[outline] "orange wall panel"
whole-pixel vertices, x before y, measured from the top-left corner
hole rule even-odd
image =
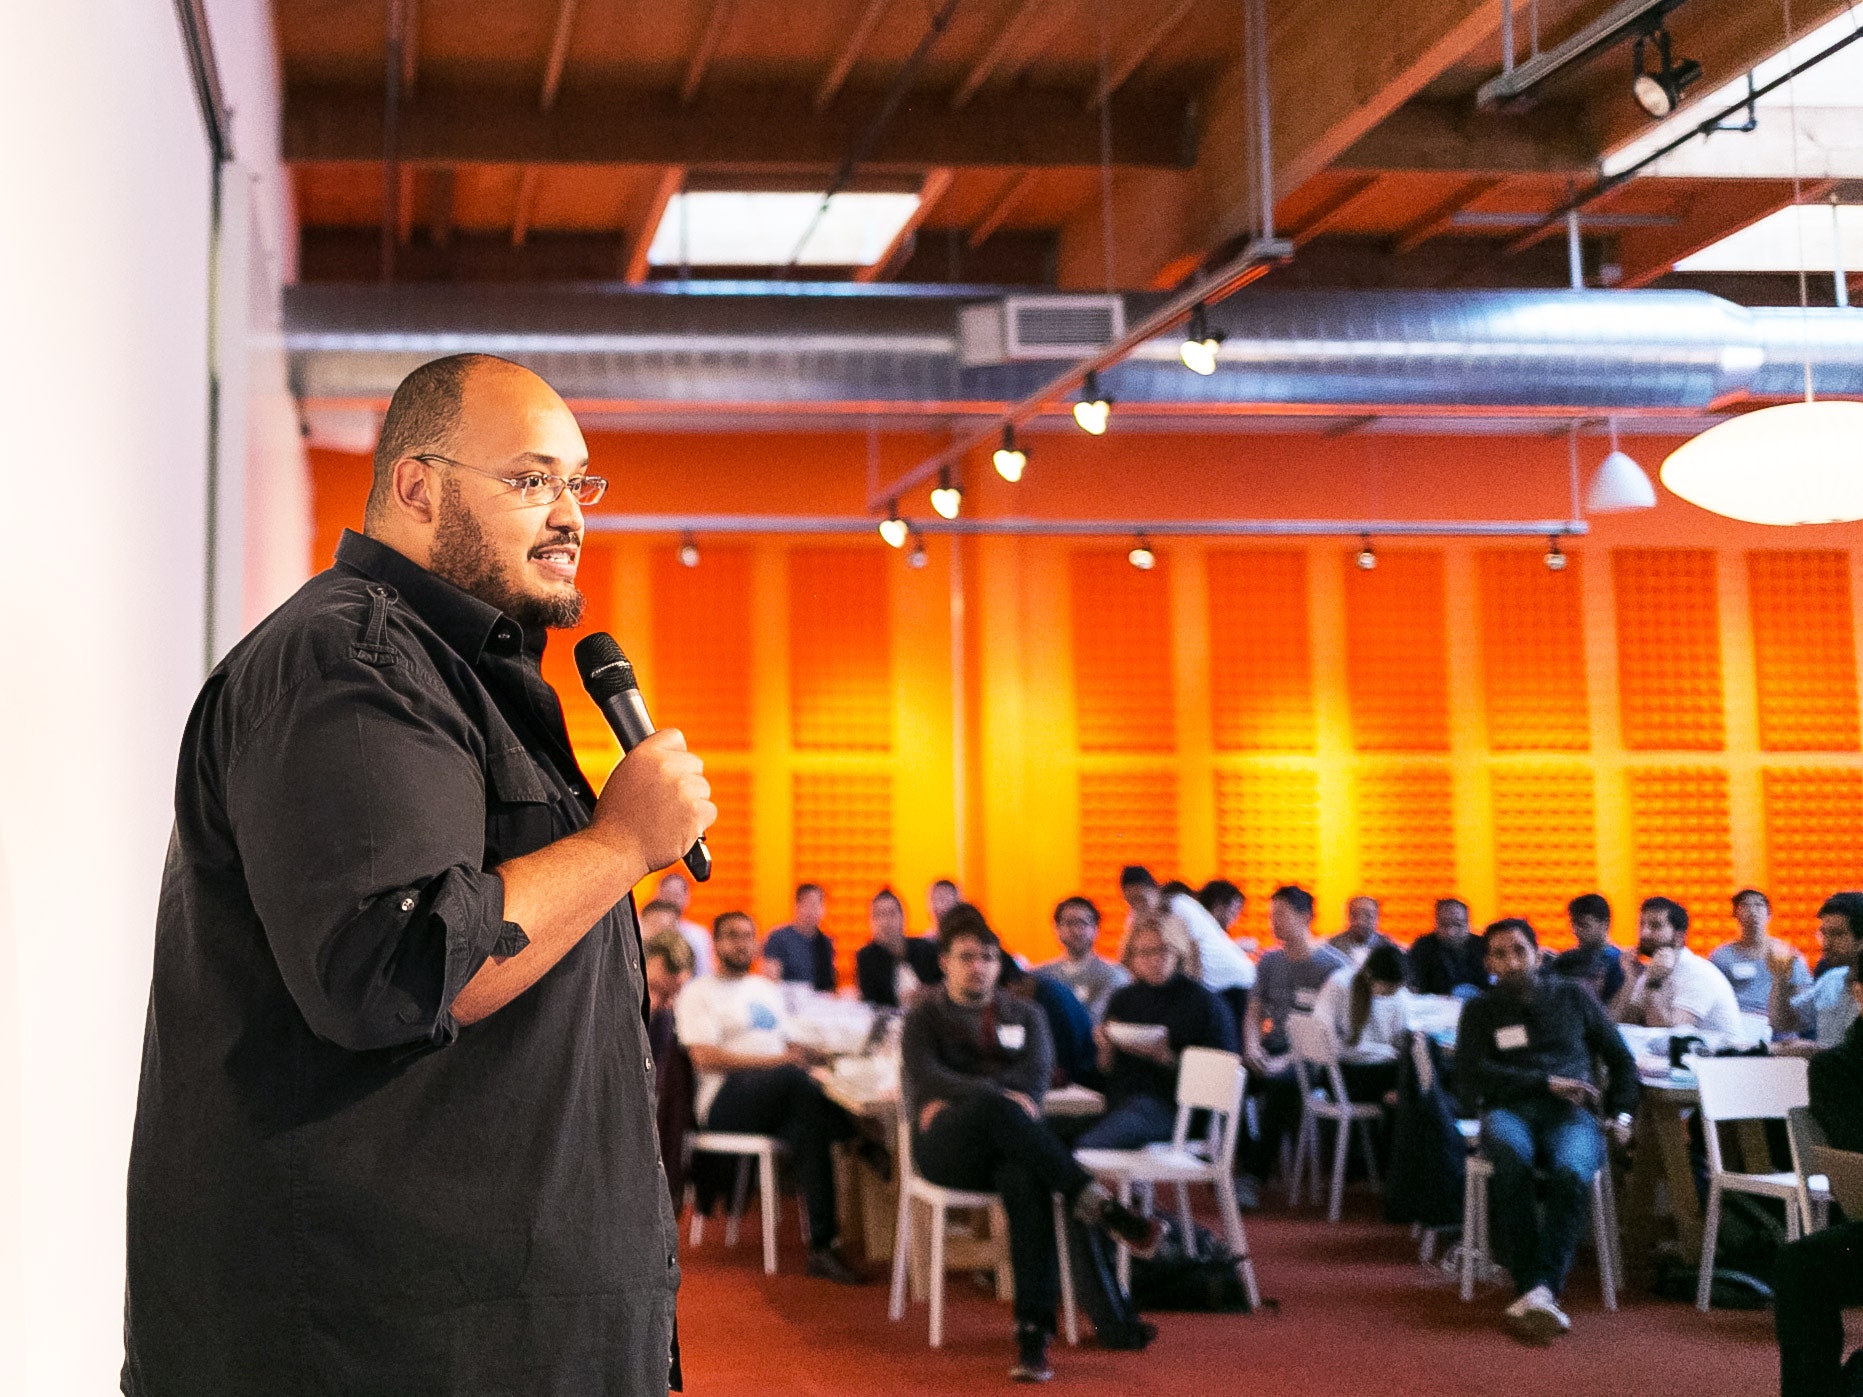
[[[1268,901],[1275,887],[1288,883],[1314,891],[1320,874],[1318,779],[1313,769],[1264,767],[1241,770],[1220,770],[1215,773],[1217,867],[1221,873],[1242,888],[1247,900],[1240,928],[1265,946],[1269,944]]]
[[[748,751],[752,745],[751,550],[743,547],[707,546],[697,568],[681,565],[676,546],[656,547],[651,554],[649,600],[654,660],[651,689],[657,722],[682,728],[692,749],[703,753]]]
[[[1074,552],[1070,569],[1073,669],[1077,742],[1081,751],[1167,751],[1175,742],[1172,659],[1169,608],[1170,559],[1160,553],[1153,569],[1144,572],[1130,565],[1123,551],[1093,549]]]
[[[755,905],[756,832],[753,826],[753,773],[745,769],[723,769],[708,763],[706,774],[720,816],[706,836],[713,858],[713,875],[706,883],[693,883],[689,917],[709,928],[714,917],[726,911],[750,911]]]
[[[1444,557],[1438,550],[1398,549],[1379,554],[1375,569],[1364,570],[1355,564],[1355,550],[1343,554],[1346,607],[1346,669],[1354,747],[1361,751],[1447,751],[1449,744]]]
[[[1582,556],[1569,556],[1563,571],[1548,570],[1541,550],[1483,549],[1478,557],[1483,671],[1489,746],[1496,751],[1543,750],[1585,750],[1590,744],[1582,607]]]
[[[1691,914],[1690,945],[1698,950],[1713,946],[1734,932],[1729,901],[1734,890],[1729,817],[1729,788],[1726,770],[1716,767],[1675,767],[1636,768],[1626,772],[1631,817],[1635,895],[1639,899],[1661,895],[1681,903]],[[1615,909],[1621,930],[1634,936],[1636,907]]]
[[[794,883],[817,882],[824,888],[826,907],[823,925],[833,938],[841,983],[852,983],[854,953],[868,940],[867,907],[871,896],[891,880],[893,864],[893,785],[891,773],[874,771],[797,771],[793,777]]]
[[[1101,952],[1115,955],[1123,932],[1125,908],[1118,889],[1119,870],[1130,863],[1148,867],[1161,883],[1176,875],[1179,856],[1178,801],[1174,772],[1165,767],[1081,771],[1079,775],[1080,885],[1102,913]]]
[[[1714,552],[1704,549],[1638,548],[1617,550],[1613,557],[1616,591],[1621,721],[1624,747],[1633,750],[1719,750],[1725,745],[1719,616]]]
[[[792,742],[799,749],[884,752],[892,749],[895,696],[893,690],[889,555],[878,548],[798,548],[789,555]]]
[[[1306,551],[1302,549],[1212,549],[1207,555],[1213,744],[1220,750],[1314,751],[1316,726],[1313,690]]]
[[[1856,651],[1848,556],[1840,550],[1755,550],[1748,554],[1751,623],[1753,632],[1756,694],[1761,748],[1771,751],[1857,750],[1859,743]]]
[[[583,687],[574,658],[574,646],[582,637],[597,631],[614,630],[617,624],[613,609],[614,563],[612,548],[605,540],[590,539],[585,545],[578,564],[577,585],[587,599],[582,617],[576,628],[552,632],[547,639],[542,670],[561,700],[570,742],[586,774],[599,788],[622,753],[610,727]]]
[[[1573,943],[1565,906],[1577,894],[1594,890],[1597,884],[1596,833],[1594,782],[1591,770],[1581,767],[1498,768],[1492,772],[1497,909],[1502,916],[1523,916],[1533,923],[1542,946],[1562,948]]]
[[[1863,886],[1863,769],[1824,769],[1812,768],[1766,768],[1762,783],[1767,832],[1768,891],[1774,908],[1773,932],[1793,942],[1815,961],[1819,953],[1815,910],[1831,892]]]
[[[1381,764],[1360,770],[1355,784],[1360,851],[1360,889],[1380,901],[1383,931],[1406,943],[1432,927],[1435,899],[1456,892],[1455,830],[1450,772],[1446,765],[1434,763]],[[1332,909],[1322,908],[1320,928],[1330,930]]]

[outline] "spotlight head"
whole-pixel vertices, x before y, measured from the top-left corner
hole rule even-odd
[[[682,566],[689,568],[696,568],[700,562],[700,552],[693,534],[687,533],[682,538],[678,554],[678,559]]]
[[[907,563],[909,567],[916,570],[925,568],[928,564],[929,559],[925,546],[923,536],[915,531],[912,536],[913,544],[911,552],[907,555]]]
[[[908,539],[909,527],[899,515],[896,502],[890,504],[888,517],[879,524],[879,531],[882,538],[888,545],[896,549],[902,547]]]
[[[1559,572],[1565,570],[1568,560],[1566,555],[1562,552],[1558,536],[1551,536],[1549,540],[1548,550],[1544,556],[1545,565],[1550,571]]]
[[[1073,416],[1081,429],[1094,436],[1103,435],[1107,429],[1112,400],[1100,392],[1097,380],[1097,374],[1090,372],[1083,385],[1081,398],[1073,407]]]
[[[962,503],[962,489],[955,484],[948,470],[941,479],[940,485],[931,492],[930,498],[933,509],[941,517],[947,520],[955,520],[960,514]]]
[[[1203,376],[1213,375],[1217,366],[1217,355],[1224,336],[1209,329],[1203,304],[1199,303],[1193,310],[1186,332],[1186,336],[1180,347],[1180,358],[1187,368]]]
[[[1361,548],[1356,555],[1355,560],[1356,565],[1360,570],[1367,571],[1375,569],[1377,565],[1377,559],[1373,545],[1368,536],[1361,536]]]
[[[1640,35],[1634,44],[1632,93],[1638,103],[1652,119],[1661,120],[1671,115],[1680,105],[1686,90],[1702,77],[1702,66],[1693,59],[1673,60],[1671,40],[1666,28],[1659,27],[1650,34]],[[1645,66],[1645,53],[1653,40],[1660,65],[1653,71]]]
[[[1016,446],[1013,427],[1005,425],[1002,444],[993,455],[993,464],[999,475],[1008,483],[1016,483],[1021,479],[1027,463],[1027,454]]]
[[[1141,571],[1149,571],[1155,566],[1156,558],[1145,536],[1141,534],[1128,554],[1128,560],[1130,564]]]

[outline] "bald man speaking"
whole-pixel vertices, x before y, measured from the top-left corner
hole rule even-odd
[[[584,603],[574,583],[587,506],[604,493],[572,413],[534,373],[488,356],[455,356],[420,367],[396,391],[381,429],[363,535],[345,532],[334,563],[256,628],[208,678],[185,731],[162,895],[130,1171],[124,1392],[136,1397],[300,1394],[569,1397],[665,1393],[672,1379],[676,1228],[658,1157],[640,945],[629,890],[645,875],[676,860],[717,816],[698,762],[675,729],[659,732],[624,757],[597,800],[571,752],[558,699],[539,671],[547,628],[575,625]]]

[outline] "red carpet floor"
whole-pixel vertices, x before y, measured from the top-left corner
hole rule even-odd
[[[1575,1332],[1548,1349],[1523,1348],[1499,1329],[1499,1312],[1511,1295],[1492,1287],[1464,1306],[1448,1283],[1420,1267],[1407,1232],[1371,1221],[1375,1201],[1368,1195],[1350,1201],[1346,1221],[1334,1228],[1312,1213],[1289,1214],[1273,1206],[1246,1219],[1263,1293],[1280,1301],[1280,1311],[1247,1316],[1155,1315],[1161,1336],[1144,1354],[1054,1347],[1055,1385],[1078,1394],[1341,1394],[1507,1394],[1511,1397],[1734,1397],[1777,1392],[1777,1363],[1769,1311],[1699,1314],[1690,1306],[1626,1294],[1618,1314],[1604,1313],[1586,1253],[1567,1293]],[[887,1321],[885,1277],[860,1290],[803,1277],[794,1205],[786,1205],[781,1274],[762,1275],[754,1211],[735,1250],[724,1249],[721,1224],[709,1227],[702,1247],[685,1251],[680,1317],[687,1392],[699,1397],[763,1397],[768,1394],[960,1394],[1010,1389],[1011,1325],[1008,1309],[961,1279],[950,1285],[945,1348],[927,1348],[925,1308],[914,1305],[898,1325]]]

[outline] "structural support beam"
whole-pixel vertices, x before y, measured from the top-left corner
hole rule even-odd
[[[456,173],[450,169],[438,169],[429,173],[428,225],[429,237],[436,247],[445,248],[450,243],[454,226]]]
[[[1316,210],[1289,236],[1295,245],[1299,246],[1332,229],[1342,222],[1371,196],[1381,183],[1383,176],[1370,175],[1362,177],[1343,187]]]
[[[1014,48],[1022,40],[1036,13],[1052,0],[1019,0],[1016,10],[990,47],[972,68],[951,98],[950,109],[954,112],[961,111],[1007,59]]]
[[[870,90],[846,93],[828,111],[816,113],[808,90],[789,88],[717,92],[688,109],[662,95],[626,88],[577,87],[563,92],[551,111],[540,112],[535,88],[444,87],[429,81],[417,111],[401,111],[398,144],[401,159],[418,164],[462,166],[480,164],[780,165],[835,168],[865,131],[886,97]],[[926,102],[901,104],[862,163],[862,170],[996,167],[1097,169],[1100,158],[1099,119],[1066,92],[987,93],[954,114]],[[297,84],[286,92],[284,156],[291,163],[374,162],[383,158],[383,92],[379,89]],[[1186,150],[1191,107],[1184,95],[1133,92],[1114,97],[1113,162],[1122,167],[1181,169],[1194,152]]]
[[[733,0],[713,0],[706,26],[696,47],[691,56],[679,91],[680,105],[690,105],[694,100],[704,79],[705,73],[721,42],[730,17]]]
[[[1544,105],[1529,113],[1507,116],[1479,111],[1465,104],[1414,100],[1401,106],[1369,133],[1352,143],[1328,168],[1332,171],[1442,172],[1475,175],[1548,174],[1587,177],[1596,166],[1598,150],[1590,133],[1591,117],[1585,110],[1567,105]]]
[[[1123,56],[1113,65],[1102,83],[1097,85],[1088,101],[1088,110],[1095,110],[1121,88],[1156,50],[1186,19],[1199,0],[1180,0],[1143,36],[1139,44]]]
[[[855,269],[853,280],[864,283],[888,280],[894,276],[899,265],[909,256],[918,231],[929,214],[949,189],[953,179],[953,173],[948,167],[928,171],[919,191],[919,202],[913,214],[900,229],[884,254],[872,265]]]
[[[1768,181],[1701,182],[1682,218],[1669,227],[1627,229],[1618,235],[1617,254],[1624,288],[1643,288],[1672,269],[1675,263],[1742,229],[1795,203],[1791,180]],[[1837,182],[1823,179],[1802,184],[1802,202],[1809,205],[1824,201]]]
[[[1392,253],[1405,254],[1454,229],[1456,216],[1502,183],[1500,179],[1486,178],[1472,181],[1419,217],[1396,235],[1391,244]]]
[[[966,239],[967,247],[973,251],[981,247],[1001,226],[1035,182],[1036,174],[1032,171],[1024,171],[1013,176],[1003,191],[978,220]]]
[[[814,94],[812,106],[817,113],[825,110],[839,93],[854,65],[890,5],[892,0],[868,0],[867,5],[833,64]]]
[[[638,284],[646,280],[649,272],[648,253],[668,205],[681,188],[685,175],[684,168],[670,167],[662,172],[655,186],[647,212],[637,236],[633,239],[622,278],[629,284]]]
[[[579,7],[579,0],[558,0],[557,16],[553,29],[552,43],[546,60],[539,101],[539,109],[546,114],[555,106],[572,41],[574,26]]]

